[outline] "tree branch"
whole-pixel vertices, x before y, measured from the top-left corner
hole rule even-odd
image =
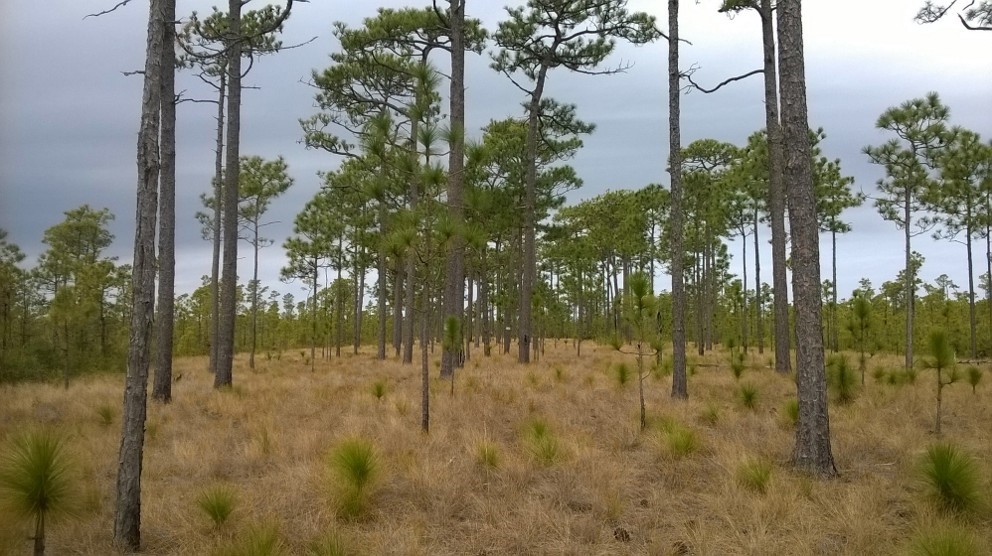
[[[111,13],[125,6],[131,2],[131,0],[121,0],[113,7],[109,9],[100,12],[88,14],[82,18],[84,19],[92,17],[97,17]]]
[[[765,73],[763,69],[753,70],[744,74],[732,77],[725,80],[713,87],[708,89],[701,86],[694,81],[691,76],[695,69],[696,68],[691,68],[688,72],[683,73],[683,77],[690,83],[692,87],[706,94],[712,93],[731,83],[745,79],[752,76]]]

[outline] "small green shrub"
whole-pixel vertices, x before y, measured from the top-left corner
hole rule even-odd
[[[918,374],[918,370],[914,368],[904,369],[902,377],[904,382],[911,385],[915,384]]]
[[[618,363],[613,370],[613,375],[615,380],[620,388],[626,387],[631,381],[634,375],[634,374],[629,365],[625,363]]]
[[[758,390],[756,384],[750,383],[745,383],[740,386],[737,393],[739,400],[745,408],[754,410],[756,408],[758,397]]]
[[[235,491],[227,485],[216,485],[202,491],[196,498],[196,504],[210,519],[217,528],[223,526],[228,520],[237,505],[237,497]]]
[[[699,447],[699,440],[695,432],[688,428],[679,424],[675,424],[663,433],[668,451],[674,458],[682,458],[690,455],[696,452]]]
[[[481,440],[477,445],[475,454],[477,462],[486,469],[493,470],[498,468],[501,461],[501,457],[498,446],[494,443],[488,440]]]
[[[976,393],[976,389],[982,378],[983,374],[982,370],[975,366],[971,366],[966,369],[968,383],[972,388],[974,394]]]
[[[381,380],[378,380],[373,383],[372,388],[372,394],[376,399],[381,401],[381,399],[385,396],[387,389],[385,381]]]
[[[103,404],[97,407],[96,411],[100,424],[104,426],[109,426],[113,423],[117,413],[115,407],[109,404]]]
[[[743,352],[732,352],[730,364],[732,373],[735,379],[739,381],[746,367],[745,360],[745,356]]]
[[[552,466],[561,456],[560,447],[557,437],[550,429],[546,421],[538,417],[530,421],[526,426],[524,432],[524,438],[527,449],[536,462],[543,466]]]
[[[798,399],[794,398],[790,398],[783,404],[782,415],[783,423],[790,427],[795,427],[798,422],[799,414],[799,408]]]
[[[909,554],[913,556],[979,556],[979,550],[973,536],[966,530],[956,527],[943,527],[933,530],[921,532],[915,536],[910,545]]]
[[[712,403],[708,403],[706,407],[701,411],[699,418],[702,422],[710,426],[715,426],[719,420],[719,408]]]
[[[347,541],[339,534],[332,532],[321,536],[310,543],[308,547],[308,554],[311,556],[349,556],[355,553]]]
[[[379,473],[379,459],[371,442],[362,438],[353,438],[342,442],[330,453],[329,466],[333,476],[333,488],[338,511],[344,518],[353,518],[361,516],[366,510]]]
[[[14,516],[35,521],[35,554],[44,554],[45,526],[53,517],[60,516],[72,517],[77,514],[79,502],[79,492],[74,483],[73,466],[68,456],[65,437],[53,431],[45,429],[26,433],[14,438],[0,454],[0,504]]]
[[[219,550],[216,554],[220,556],[276,556],[284,552],[284,547],[279,535],[278,529],[275,525],[265,524],[251,526],[244,535]]]
[[[872,372],[872,377],[876,383],[882,383],[885,379],[887,375],[886,370],[880,367],[876,367]]]
[[[754,458],[751,458],[746,460],[738,467],[736,477],[738,484],[747,489],[762,494],[766,493],[771,478],[772,468],[772,464],[766,460]]]
[[[847,404],[852,402],[856,396],[856,392],[858,381],[855,370],[849,364],[846,356],[837,354],[830,357],[827,362],[827,379],[830,390],[835,402],[842,404]]]
[[[928,487],[930,496],[944,509],[959,512],[963,512],[975,509],[981,502],[981,484],[978,466],[973,458],[950,443],[937,443],[929,446],[920,466],[920,472],[924,484]]]

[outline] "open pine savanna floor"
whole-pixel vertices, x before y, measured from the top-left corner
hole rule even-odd
[[[394,361],[376,362],[371,352],[319,360],[313,374],[297,350],[269,360],[261,356],[254,371],[239,357],[231,391],[214,391],[204,358],[178,359],[172,405],[150,404],[143,475],[142,542],[146,554],[246,554],[245,539],[262,530],[277,534],[280,554],[309,554],[316,540],[334,538],[344,554],[578,554],[822,555],[913,554],[920,540],[945,531],[971,538],[979,553],[992,554],[992,513],[986,508],[966,514],[947,513],[929,497],[918,472],[920,458],[934,441],[934,372],[922,370],[914,384],[887,378],[899,361],[877,357],[857,398],[850,405],[830,405],[833,448],[841,478],[822,481],[791,472],[787,464],[794,436],[784,406],[795,394],[792,379],[769,370],[770,353],[751,357],[740,381],[734,380],[726,353],[693,358],[688,403],[669,399],[671,378],[658,371],[645,379],[648,430],[639,431],[636,377],[620,387],[615,366],[622,361],[635,368],[635,358],[587,343],[578,359],[573,346],[549,341],[545,357],[526,367],[505,355],[483,358],[478,351],[457,376],[453,396],[446,381],[432,382],[430,435],[420,432],[420,370]],[[111,541],[123,376],[109,375],[79,379],[67,390],[45,383],[0,387],[0,447],[21,430],[52,426],[67,434],[80,492],[76,517],[52,522],[47,539],[50,554],[114,554]],[[952,442],[979,460],[984,498],[992,500],[992,373],[973,392],[966,382],[945,389],[944,440]],[[359,436],[373,442],[380,467],[365,514],[349,520],[338,515],[329,455],[340,442]],[[237,502],[228,522],[216,527],[195,502],[204,491],[219,484],[235,490]],[[30,524],[0,516],[0,554],[29,553]],[[741,477],[747,465],[771,469],[764,492]],[[754,409],[745,408],[738,395],[741,383],[758,390]],[[535,421],[546,425],[548,441],[536,450],[532,433]],[[386,385],[381,399],[372,392],[377,381]],[[437,375],[437,353],[431,356],[431,376]]]

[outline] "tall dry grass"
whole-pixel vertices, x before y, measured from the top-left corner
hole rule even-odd
[[[849,555],[908,553],[926,531],[953,526],[970,532],[977,546],[992,546],[990,515],[980,513],[949,523],[915,476],[918,461],[933,440],[934,378],[925,370],[915,383],[869,380],[852,404],[831,407],[832,444],[842,478],[824,482],[791,472],[787,464],[794,436],[791,422],[779,414],[795,394],[792,376],[778,376],[766,366],[770,354],[748,356],[748,380],[761,392],[754,410],[742,407],[725,353],[694,357],[688,403],[670,400],[670,377],[656,372],[645,382],[649,427],[640,432],[636,390],[617,388],[611,369],[626,356],[586,343],[582,360],[574,357],[574,346],[550,343],[541,362],[521,367],[511,356],[473,357],[457,375],[454,396],[448,394],[448,382],[432,383],[432,433],[423,436],[419,427],[419,368],[375,360],[371,353],[319,361],[315,372],[288,352],[279,360],[257,361],[254,373],[238,358],[233,390],[215,392],[203,358],[180,359],[175,368],[184,378],[174,385],[174,404],[150,406],[143,483],[142,543],[147,554],[214,554],[232,550],[258,530],[277,531],[284,554],[305,554],[315,546],[338,546],[357,554],[556,554]],[[49,425],[65,432],[82,478],[83,516],[53,525],[47,542],[52,554],[110,554],[119,419],[107,427],[99,408],[120,405],[123,377],[101,376],[77,381],[69,390],[39,383],[0,388],[0,446],[21,429]],[[367,438],[379,455],[378,483],[360,519],[344,519],[338,515],[327,475],[328,454],[340,441]],[[980,384],[974,396],[965,384],[945,389],[944,438],[978,457],[986,495],[992,452],[992,394]],[[203,491],[219,483],[237,490],[238,505],[223,528],[217,528],[196,504]],[[26,553],[30,528],[0,516],[0,554]],[[742,484],[738,469],[755,460],[772,464],[764,494]],[[535,458],[532,424],[540,421],[555,436],[556,458]],[[899,362],[876,358],[872,365],[896,369]],[[388,393],[379,400],[372,391],[379,381]],[[692,436],[689,450],[672,434]]]

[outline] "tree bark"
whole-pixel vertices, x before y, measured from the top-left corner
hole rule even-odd
[[[911,244],[912,188],[906,186],[903,210],[904,214],[905,273],[904,288],[904,296],[906,307],[905,332],[905,343],[906,347],[904,364],[905,370],[910,370],[913,366],[913,302],[915,295],[915,274],[912,264]]]
[[[156,363],[152,396],[154,400],[169,404],[172,399],[172,362],[174,335],[175,271],[175,239],[176,137],[175,68],[175,1],[163,3],[163,41],[161,67],[161,106],[159,200],[159,234],[158,275],[159,279],[156,321],[157,333]]]
[[[669,139],[670,143],[669,170],[671,181],[672,257],[671,271],[672,276],[673,318],[672,328],[673,342],[673,380],[671,396],[678,399],[688,399],[686,368],[684,264],[684,245],[680,112],[679,28],[678,24],[679,8],[679,0],[668,0],[669,29],[668,45],[669,109]]]
[[[761,269],[759,232],[759,220],[757,208],[755,208],[754,231],[755,273],[756,303],[756,340],[759,355],[764,353],[764,344],[765,334],[763,317],[764,313],[762,294]]]
[[[786,188],[783,172],[783,139],[779,121],[779,103],[777,88],[776,54],[772,4],[771,0],[761,0],[760,12],[762,23],[766,118],[769,170],[769,206],[772,232],[773,294],[775,368],[778,373],[787,373],[791,371],[789,311],[789,298],[786,268],[785,214],[786,210]],[[760,291],[760,280],[756,286]]]
[[[975,299],[974,275],[972,245],[972,230],[970,224],[966,228],[966,245],[968,261],[969,306],[970,346],[970,355],[972,360],[977,359],[977,320]],[[966,217],[971,221],[970,208],[969,213]]]
[[[242,44],[240,40],[242,0],[229,0],[227,59],[228,96],[226,161],[223,191],[223,204],[225,208],[222,215],[223,251],[220,293],[220,308],[218,336],[218,365],[214,382],[215,388],[230,386],[232,382],[235,335],[238,239],[238,205],[240,173],[240,129]]]
[[[250,292],[252,297],[251,302],[251,319],[249,365],[250,370],[255,368],[255,356],[257,348],[257,316],[258,308],[257,304],[259,292],[258,275],[259,241],[259,226],[258,219],[260,215],[257,211],[254,223],[253,236],[252,248],[253,246],[253,264],[252,285]]]
[[[222,233],[221,225],[222,213],[222,197],[225,120],[225,105],[227,85],[226,70],[220,74],[218,90],[218,101],[216,141],[215,172],[213,183],[214,196],[213,227],[213,243],[211,274],[211,316],[209,336],[209,371],[216,375],[220,316],[220,291],[219,282]]]
[[[777,8],[780,50],[783,143],[783,176],[790,187],[788,199],[792,240],[793,288],[795,299],[798,373],[797,384],[799,411],[792,462],[798,469],[821,476],[833,476],[837,474],[831,450],[825,376],[820,293],[819,240],[809,141],[801,9],[801,0],[780,0]]]
[[[382,246],[379,247],[377,257],[378,309],[377,338],[377,353],[376,358],[379,360],[386,360],[386,316],[387,305],[386,301],[387,297],[386,278],[386,257]],[[378,203],[379,231],[380,237],[385,237],[386,233],[386,207],[384,199],[380,199]]]
[[[132,277],[132,309],[122,417],[122,432],[119,452],[114,521],[114,543],[121,549],[136,551],[140,548],[141,479],[145,423],[147,407],[147,389],[155,295],[155,243],[159,162],[159,144],[161,97],[162,26],[166,3],[174,4],[174,0],[151,0],[147,32],[146,56],[143,81],[142,108],[136,159],[138,174],[136,201],[136,223]]]

